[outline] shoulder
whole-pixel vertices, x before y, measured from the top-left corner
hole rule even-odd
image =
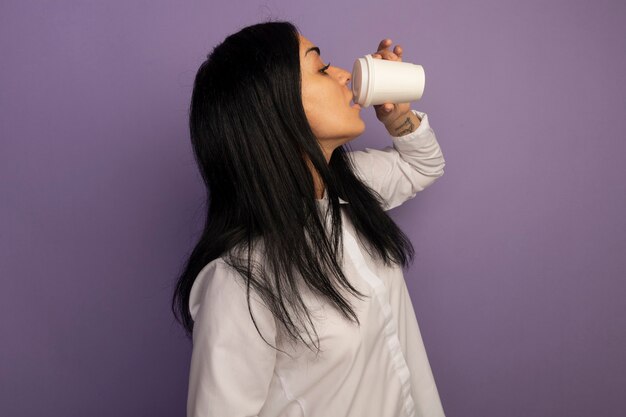
[[[214,304],[225,298],[231,298],[239,294],[244,294],[245,288],[240,276],[237,271],[225,262],[221,256],[210,262],[198,273],[190,291],[189,304],[189,310],[192,317],[195,320],[199,310],[203,303]]]
[[[268,315],[269,310],[259,295],[252,286],[248,289],[245,277],[222,257],[219,257],[207,264],[198,274],[191,288],[188,307],[194,323],[201,316],[205,317],[208,313],[218,316],[231,315],[231,318],[242,317],[248,317],[251,309],[256,314]]]

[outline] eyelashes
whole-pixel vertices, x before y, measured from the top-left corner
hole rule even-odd
[[[325,75],[327,75],[329,74],[325,72],[330,66],[332,64],[329,62],[328,64],[321,69],[319,71]]]

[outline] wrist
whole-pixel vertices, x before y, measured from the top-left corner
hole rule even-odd
[[[389,134],[396,137],[406,135],[415,131],[420,125],[421,121],[417,115],[412,111],[410,110],[403,115],[398,117],[391,122],[384,125],[389,133]]]

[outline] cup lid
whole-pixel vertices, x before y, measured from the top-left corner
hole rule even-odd
[[[370,53],[354,61],[352,73],[352,91],[355,103],[357,103],[362,107],[368,107],[371,103],[372,84],[374,79],[374,75],[372,69],[373,58]]]

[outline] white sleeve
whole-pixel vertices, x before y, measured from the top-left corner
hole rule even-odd
[[[250,316],[247,303],[245,283],[235,270],[219,258],[204,268],[197,277],[192,288],[189,305],[191,315],[194,320],[193,339],[187,403],[187,417],[240,417],[257,416],[265,403],[276,361],[276,350],[266,344],[259,335]],[[250,301],[255,320],[265,339],[276,347],[276,328],[273,316],[251,288]]]
[[[434,132],[430,126],[427,113],[411,110],[415,114],[421,119],[421,123],[415,131],[399,137],[389,135],[393,144],[382,149],[365,148],[365,150],[349,152],[355,166],[357,175],[371,188],[378,192],[384,200],[383,210],[389,210],[402,204],[430,185],[444,173],[445,160]]]

